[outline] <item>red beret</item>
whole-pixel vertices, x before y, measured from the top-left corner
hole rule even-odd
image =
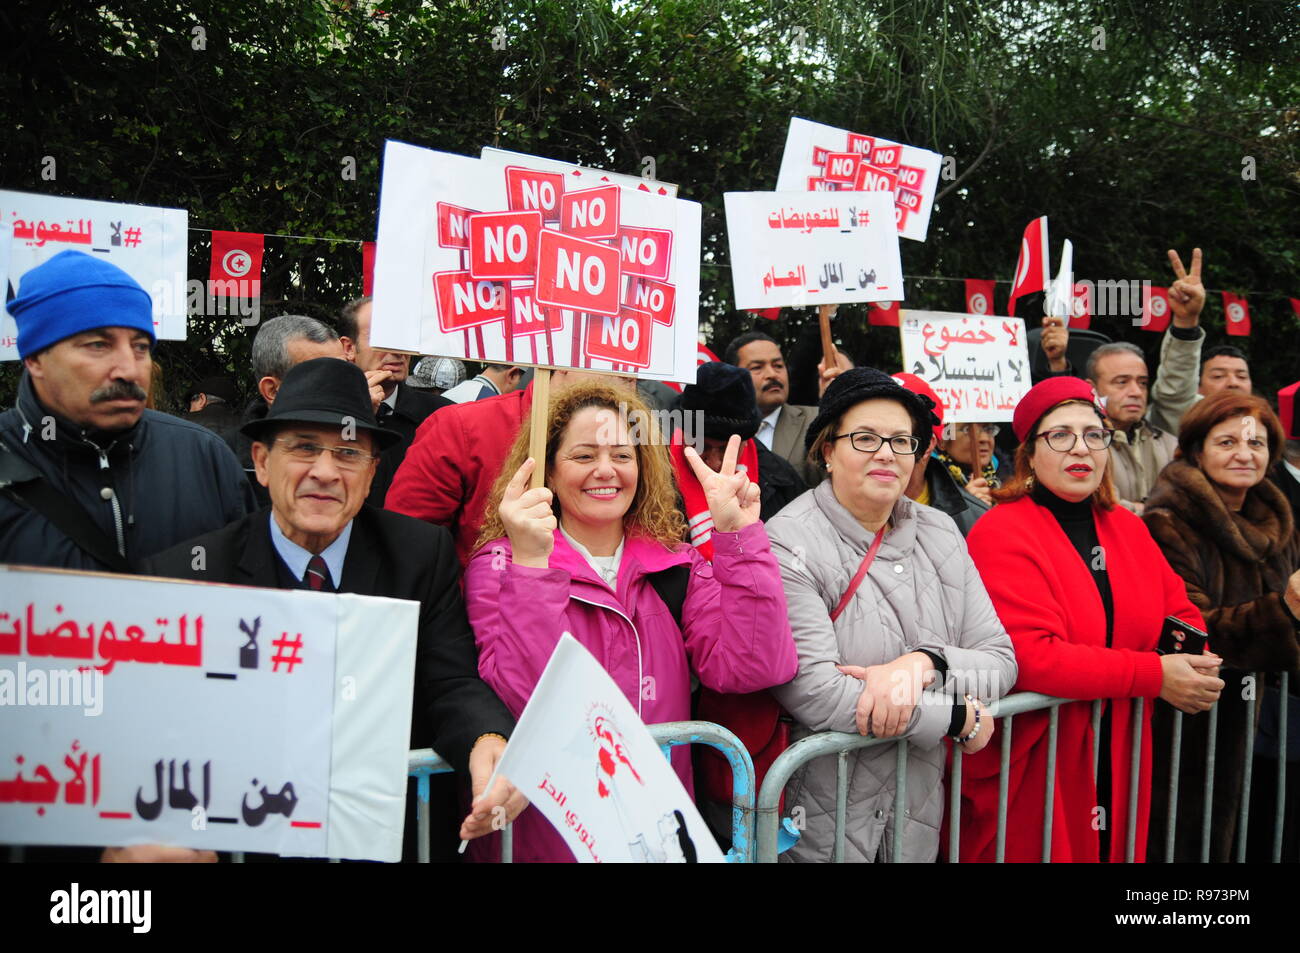
[[[1077,377],[1063,376],[1047,379],[1032,387],[1015,408],[1012,426],[1017,439],[1023,444],[1036,424],[1055,406],[1068,401],[1082,401],[1092,404],[1104,422],[1106,416],[1090,383]]]
[[[944,407],[938,396],[928,383],[922,377],[906,372],[898,372],[892,375],[893,379],[903,387],[911,392],[928,397],[935,405],[933,412],[939,422],[933,429],[936,440],[943,440],[942,427],[944,416]]]

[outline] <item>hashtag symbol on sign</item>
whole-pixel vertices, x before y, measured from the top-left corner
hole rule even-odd
[[[124,243],[125,247],[135,247],[140,244],[141,228],[128,228],[125,230]]]
[[[298,651],[302,648],[301,634],[296,634],[291,641],[285,632],[281,637],[272,642],[273,647],[278,651],[272,658],[273,666],[273,672],[278,672],[281,662],[287,666],[287,673],[291,674],[294,665],[303,663]],[[284,649],[292,650],[286,653]]]

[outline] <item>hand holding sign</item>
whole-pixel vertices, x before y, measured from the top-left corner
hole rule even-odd
[[[551,507],[553,496],[551,491],[544,487],[527,489],[529,480],[536,466],[536,461],[531,457],[524,462],[506,487],[499,509],[499,513],[511,544],[514,564],[547,569],[549,556],[554,546],[554,532],[558,524]]]
[[[759,520],[760,506],[760,491],[758,485],[750,481],[745,473],[735,471],[741,444],[740,436],[733,434],[728,442],[720,471],[715,472],[706,465],[694,448],[687,446],[684,451],[685,457],[703,488],[716,532],[736,532]]]
[[[1205,302],[1205,290],[1201,279],[1202,261],[1202,250],[1194,247],[1190,273],[1185,270],[1179,254],[1173,249],[1168,250],[1168,257],[1177,279],[1169,290],[1168,296],[1174,319],[1174,326],[1182,328],[1196,327]]]

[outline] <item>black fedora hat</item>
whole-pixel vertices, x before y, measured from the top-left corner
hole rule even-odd
[[[243,424],[240,431],[252,440],[263,441],[283,423],[304,423],[342,428],[352,424],[357,430],[370,431],[379,451],[401,440],[400,435],[380,428],[373,412],[369,390],[364,373],[355,365],[339,358],[323,357],[306,361],[294,366],[285,376],[266,417]]]

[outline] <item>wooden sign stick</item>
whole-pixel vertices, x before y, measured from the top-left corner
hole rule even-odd
[[[838,352],[833,342],[830,327],[830,319],[835,315],[838,306],[834,304],[819,305],[819,319],[821,339],[823,351],[823,366],[828,370],[838,366],[837,358]]]
[[[530,423],[530,439],[529,454],[536,462],[530,481],[530,488],[537,488],[544,485],[546,465],[546,448],[549,419],[549,395],[551,369],[538,366],[535,372],[532,388],[532,397]]]

